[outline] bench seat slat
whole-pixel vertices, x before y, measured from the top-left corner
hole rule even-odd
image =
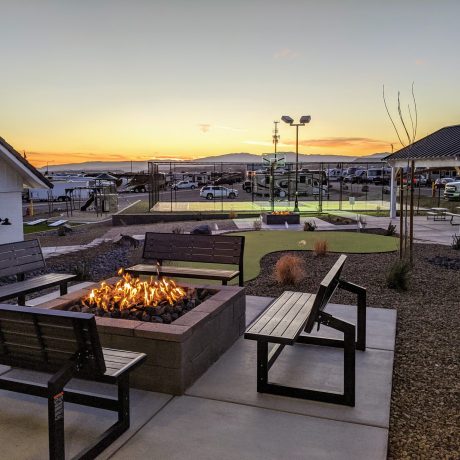
[[[313,300],[314,294],[303,293],[296,302],[295,304],[279,323],[273,331],[272,335],[280,336],[285,338],[288,340],[295,340],[302,330],[305,325],[307,319],[310,315],[314,299]]]
[[[282,306],[283,304],[290,296],[288,292],[283,292],[279,298],[278,297],[279,302],[276,301],[271,304],[265,311],[253,324],[247,331],[253,333],[259,333],[272,318],[276,313]]]
[[[249,339],[256,339],[261,340],[264,338],[272,343],[293,344],[302,331],[311,312],[315,298],[314,294],[289,291],[285,291],[262,315],[256,323],[247,330],[245,337]]]
[[[102,347],[102,350],[106,364],[106,369],[105,376],[116,377],[127,371],[130,368],[136,365],[144,360],[146,355],[144,353],[126,352],[122,350],[106,349]],[[115,362],[110,360],[110,357],[114,355],[114,351],[120,357],[126,356],[126,362],[115,363]]]
[[[277,311],[266,325],[260,332],[263,335],[278,335],[274,331],[280,322],[294,309],[294,315],[299,300],[302,296],[302,293],[299,292],[285,291],[288,296],[288,298]],[[275,303],[279,302],[278,299]]]
[[[47,274],[23,281],[13,283],[0,287],[0,300],[5,300],[16,296],[20,294],[27,294],[44,288],[53,286],[72,279],[76,277],[76,275],[64,274]]]
[[[229,270],[211,269],[188,267],[183,267],[164,265],[160,267],[160,274],[172,276],[180,276],[190,278],[217,279],[215,280],[231,280],[239,275],[239,270]],[[129,273],[133,273],[141,275],[157,275],[157,268],[155,265],[143,264],[139,264],[128,268],[125,271]]]

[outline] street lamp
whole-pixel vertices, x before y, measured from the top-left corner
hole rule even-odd
[[[306,115],[300,117],[299,123],[294,123],[294,119],[289,116],[285,115],[281,117],[283,121],[291,126],[296,126],[296,159],[295,182],[295,201],[294,212],[299,212],[298,201],[298,130],[299,126],[304,126],[310,122],[312,116]]]

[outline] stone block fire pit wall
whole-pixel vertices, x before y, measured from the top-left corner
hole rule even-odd
[[[245,299],[244,288],[236,286],[204,285],[197,285],[196,288],[203,288],[216,292],[211,297],[170,324],[153,323],[95,316],[101,341],[103,347],[147,353],[148,357],[145,363],[131,375],[132,386],[136,388],[180,395],[218,359],[237,339],[245,331]],[[68,294],[40,305],[38,307],[64,310],[76,303],[96,285]],[[120,278],[106,280],[108,284],[115,282]]]
[[[300,223],[300,214],[292,212],[288,214],[281,214],[263,213],[262,218],[263,222],[268,225],[284,225],[285,223],[293,225]]]

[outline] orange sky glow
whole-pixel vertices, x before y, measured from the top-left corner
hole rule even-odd
[[[0,135],[37,167],[94,161],[186,160],[216,155],[245,152],[259,155],[274,152],[272,140],[273,122],[287,114],[297,120],[303,115],[311,115],[311,123],[299,129],[299,153],[306,154],[362,156],[401,148],[382,101],[383,84],[391,114],[402,133],[397,101],[400,91],[401,111],[410,132],[417,116],[417,139],[460,121],[460,60],[451,58],[458,54],[460,1],[445,0],[441,9],[437,3],[408,0],[401,2],[344,1],[339,0],[295,2],[295,9],[289,2],[240,0],[224,2],[173,0],[138,0],[134,3],[109,0],[94,2],[47,2],[3,0],[0,50],[4,71],[0,77]],[[278,151],[295,151],[295,129],[282,122],[278,124],[280,139]],[[417,111],[414,107],[411,90],[414,81]]]

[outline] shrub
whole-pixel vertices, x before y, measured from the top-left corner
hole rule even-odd
[[[453,240],[452,244],[452,248],[455,250],[460,250],[460,235],[453,234],[455,235],[452,235]]]
[[[278,283],[283,286],[290,285],[296,285],[302,281],[306,277],[305,265],[305,261],[299,257],[294,255],[287,254],[281,257],[277,262],[274,269],[274,277]]]
[[[310,221],[305,221],[304,224],[304,231],[315,231],[317,227],[316,222],[312,220]]]
[[[408,261],[404,260],[398,260],[391,266],[386,276],[386,280],[388,288],[394,289],[400,291],[404,291],[408,289],[410,274],[410,265]]]
[[[72,273],[76,275],[76,280],[81,281],[86,281],[91,279],[91,276],[89,264],[87,261],[83,261],[74,266],[72,270],[74,272]]]
[[[253,223],[253,229],[256,231],[260,231],[262,227],[262,221],[259,217],[259,219],[256,219]]]
[[[184,231],[182,227],[181,226],[177,226],[172,228],[172,233],[175,234],[180,234],[184,233]]]
[[[316,256],[324,256],[327,254],[328,248],[328,241],[326,240],[317,240],[316,242],[315,240],[313,251]]]
[[[395,235],[396,231],[396,225],[392,224],[391,221],[390,221],[387,228],[385,232],[385,236],[391,236]]]

